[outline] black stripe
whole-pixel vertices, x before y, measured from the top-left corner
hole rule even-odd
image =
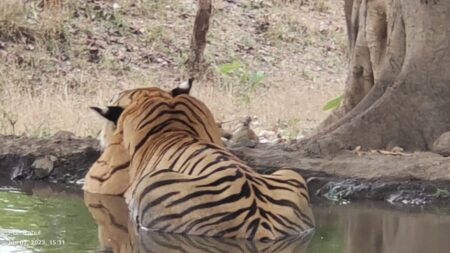
[[[184,153],[188,148],[193,147],[191,146],[197,142],[197,140],[195,139],[189,141],[184,143],[178,147],[177,146],[177,150],[170,155],[168,159],[170,160],[173,159],[174,156],[177,155],[177,158],[176,158],[174,163],[171,164],[173,165],[169,167],[173,167],[174,165]],[[181,154],[178,154],[179,153]]]
[[[314,227],[312,222],[310,218],[307,215],[303,214],[299,207],[296,204],[289,200],[285,199],[275,199],[267,195],[266,195],[260,191],[255,187],[251,188],[255,191],[255,194],[258,199],[263,200],[263,198],[272,203],[276,205],[283,206],[291,208],[296,216],[306,224],[311,227]]]
[[[198,124],[202,125],[202,126],[204,130],[208,136],[211,142],[214,142],[214,140],[211,135],[209,131],[210,128],[204,124],[207,122],[207,119],[213,117],[211,114],[208,115],[198,107],[195,103],[190,103],[195,107],[203,113],[205,117],[205,119],[203,119],[199,116],[198,116],[197,112],[193,111],[191,107],[182,101],[178,102],[177,101],[174,105],[176,106],[180,104],[186,106],[186,107],[192,114],[196,119],[198,123]],[[187,101],[192,102],[192,101],[187,100]]]
[[[200,171],[195,174],[199,175],[203,174],[201,173],[203,172],[210,168],[211,167],[221,162],[222,161],[217,161],[217,159],[215,160],[210,162],[203,167]],[[209,158],[208,156],[207,158]]]
[[[197,205],[195,205],[191,206],[180,213],[171,214],[163,215],[157,218],[152,221],[146,226],[151,227],[152,227],[161,222],[167,221],[180,218],[194,211],[200,210],[201,209],[205,209],[213,207],[219,207],[219,206],[235,202],[239,200],[243,197],[244,197],[248,198],[250,194],[250,189],[247,183],[244,183],[241,189],[240,193],[234,194],[217,201],[212,202],[208,202]]]
[[[259,212],[260,212],[261,216],[266,217],[270,217],[277,222],[283,226],[294,231],[298,231],[298,229],[300,226],[292,222],[290,222],[290,225],[287,224],[285,222],[286,221],[290,221],[286,218],[284,222],[279,216],[284,217],[284,216],[279,214],[277,215],[274,214],[261,208],[258,208]],[[297,228],[290,226],[293,225],[297,227]],[[273,222],[272,225],[274,225]]]
[[[235,181],[243,176],[243,174],[238,170],[237,169],[234,175],[227,176],[223,176],[216,180],[210,183],[199,185],[196,186],[196,188],[207,187],[215,186],[213,187],[215,187],[220,185],[226,182],[231,182]],[[230,166],[223,166],[225,167],[220,167],[215,170],[217,171],[219,170],[224,171],[222,170],[229,168],[233,168]]]
[[[160,204],[161,202],[165,201],[171,197],[180,193],[181,192],[178,191],[174,192],[170,192],[163,195],[158,198],[155,199],[147,204],[148,206],[152,207]]]
[[[260,218],[256,218],[258,219],[253,220],[249,225],[246,232],[251,234],[246,238],[249,239],[253,239],[258,229],[259,224],[260,220]]]
[[[222,193],[228,189],[230,188],[230,184],[222,189],[216,190],[207,190],[195,192],[190,194],[169,204],[165,207],[169,208],[179,204],[193,199],[194,198],[195,198],[207,195],[214,195]]]
[[[172,231],[175,231],[179,229],[188,223],[190,223],[184,231],[186,233],[190,233],[190,232],[194,226],[195,226],[206,221],[229,214],[229,212],[220,212],[222,213],[217,213],[198,219],[194,220],[190,220],[182,224]]]
[[[143,108],[141,115],[144,113],[145,113],[145,115],[137,125],[137,128],[135,129],[139,130],[143,128],[143,124],[144,125],[148,124],[157,119],[157,117],[150,117],[156,110],[163,106],[169,107],[170,109],[170,105],[167,103],[162,101],[158,101],[158,102],[156,105],[154,101],[153,102],[149,100],[147,104],[147,100],[144,108],[144,105],[140,106]],[[153,107],[149,110],[151,111],[147,111],[150,106],[152,106]]]
[[[223,215],[222,214],[223,217],[216,221],[212,221],[208,223],[204,224],[203,224],[196,229],[199,230],[209,226],[213,226],[215,228],[218,224],[232,220],[236,219],[238,217],[242,214],[250,210],[249,208],[242,208],[232,212],[222,213]],[[200,222],[194,222],[190,228],[207,220],[203,220]]]
[[[146,126],[152,123],[153,123],[161,117],[165,115],[172,115],[170,116],[177,115],[184,115],[191,125],[197,125],[196,122],[193,122],[186,113],[187,112],[177,110],[169,109],[170,110],[165,110],[161,111],[156,115],[146,122],[141,125],[142,124],[139,124],[137,130],[140,130]],[[171,120],[174,118],[170,117],[166,120]]]
[[[139,163],[136,168],[139,172],[136,178],[140,178],[140,177],[145,170],[144,169],[140,170],[139,168],[140,168],[143,162],[147,162],[149,161],[145,158],[148,156],[153,156],[156,152],[158,148],[162,149],[157,153],[158,157],[157,159],[152,166],[152,168],[156,168],[164,157],[165,153],[169,150],[174,146],[180,142],[180,140],[178,136],[180,134],[174,133],[176,134],[169,134],[166,136],[162,136],[165,138],[160,138],[154,141],[153,145],[148,145],[146,149],[143,152],[144,156],[140,158]],[[136,154],[136,151],[133,155],[132,159],[134,158],[134,154]],[[149,150],[155,150],[150,152]],[[170,139],[173,138],[172,140]],[[147,165],[146,163],[145,166]]]
[[[185,126],[197,136],[198,136],[198,132],[192,127],[184,121],[177,119],[169,119],[171,120],[167,120],[159,124],[154,127],[149,131],[147,133],[135,147],[135,149],[136,151],[140,149],[140,148],[148,139],[151,136],[160,132],[165,128],[171,124],[175,122],[177,122]]]
[[[188,165],[184,170],[183,168],[187,163],[191,161],[191,159],[195,158],[196,157],[208,149],[207,147],[203,147],[201,148],[196,150],[188,156],[180,167],[180,172],[183,174],[188,167]]]
[[[297,180],[291,179],[285,180],[287,179],[279,179],[271,178],[267,177],[267,179],[273,181],[284,184],[288,184],[292,186],[304,189],[306,189],[306,186],[304,184]]]
[[[139,203],[141,202],[143,197],[150,192],[158,188],[166,185],[179,183],[188,182],[200,181],[210,176],[213,172],[209,174],[208,174],[198,177],[192,178],[192,177],[180,179],[170,179],[166,180],[158,181],[146,186],[142,191],[140,194],[139,199]],[[152,171],[148,172],[142,176],[136,185],[133,194],[135,196],[139,185],[146,179],[151,178],[163,173],[172,173],[176,174],[183,175],[170,169],[163,169],[165,170]]]
[[[256,186],[252,185],[252,190],[254,191],[256,198],[264,203],[267,203],[267,200],[266,199],[260,190]]]
[[[285,190],[290,192],[294,192],[292,188],[290,188],[283,186],[277,186],[269,184],[266,180],[264,180],[266,177],[261,178],[257,177],[249,176],[249,179],[252,179],[252,181],[258,181],[262,183],[270,190]]]
[[[215,160],[209,163],[198,172],[197,174],[201,174],[210,167],[217,164],[225,161],[229,161],[229,158],[225,156],[220,155],[215,157]],[[237,167],[233,164],[231,165],[227,165],[228,167],[232,166],[233,167]]]
[[[207,158],[208,157],[204,156],[202,157],[195,162],[191,167],[188,173],[188,175],[192,175],[192,174],[195,168],[196,169],[198,165],[198,164]]]

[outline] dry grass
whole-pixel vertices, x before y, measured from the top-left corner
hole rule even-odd
[[[118,7],[107,1],[96,4],[83,1],[63,1],[62,8],[57,11],[53,8],[45,10],[26,1],[4,0],[0,2],[0,134],[22,134],[38,136],[48,136],[60,130],[69,130],[81,136],[95,135],[100,127],[100,123],[95,114],[88,111],[88,106],[105,104],[113,94],[124,89],[154,85],[167,88],[175,86],[185,73],[183,64],[186,59],[189,46],[189,38],[196,7],[191,1],[117,1]],[[345,71],[345,36],[342,5],[330,0],[304,1],[300,6],[297,2],[289,3],[243,0],[236,4],[216,0],[205,56],[209,65],[204,78],[196,83],[192,93],[207,103],[219,120],[228,120],[247,115],[258,116],[264,129],[284,129],[286,136],[295,137],[310,130],[328,114],[320,109],[328,100],[342,93]],[[224,74],[216,70],[225,64],[236,60],[242,64],[241,74]],[[254,71],[264,72],[264,79],[252,85],[248,76]]]

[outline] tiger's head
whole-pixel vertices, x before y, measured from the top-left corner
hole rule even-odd
[[[180,100],[188,101],[187,105],[192,108],[189,110],[185,109],[187,114],[192,114],[192,128],[199,128],[197,138],[204,138],[218,145],[223,146],[220,129],[217,125],[212,114],[205,104],[199,100],[189,95],[193,80],[192,78],[189,81],[170,91],[166,91],[156,87],[142,88],[128,90],[121,92],[112,98],[107,107],[91,107],[91,109],[98,113],[105,121],[104,125],[99,136],[99,140],[103,150],[101,157],[95,162],[89,170],[85,178],[85,184],[83,188],[86,192],[115,195],[122,195],[130,184],[129,173],[130,157],[123,143],[122,131],[118,127],[118,123],[123,112],[138,101],[166,101],[170,103]],[[157,121],[162,119],[154,119]]]
[[[132,102],[137,100],[143,97],[152,97],[157,98],[172,99],[171,92],[168,92],[156,87],[149,87],[147,88],[142,88],[127,90],[121,92],[115,95],[109,102],[108,106],[104,107],[89,107],[93,110],[99,114],[105,121],[102,129],[98,137],[100,145],[103,150],[109,145],[113,134],[116,129],[117,125],[117,121],[119,117],[123,110],[127,108]],[[189,94],[189,87],[185,94]]]

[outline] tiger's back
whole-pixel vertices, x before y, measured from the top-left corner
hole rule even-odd
[[[292,235],[299,235],[314,228],[314,220],[309,204],[308,191],[303,177],[293,170],[285,169],[279,170],[270,175],[261,175],[246,165],[239,159],[225,149],[221,143],[217,144],[201,135],[205,118],[193,110],[193,105],[189,104],[190,96],[182,94],[168,99],[158,97],[144,96],[134,99],[113,118],[115,129],[109,139],[110,143],[99,160],[112,160],[126,153],[128,157],[122,164],[126,164],[129,186],[124,194],[133,219],[141,228],[166,232],[261,240],[268,239],[273,240]],[[220,139],[220,129],[215,135]],[[213,125],[217,127],[211,115]]]
[[[105,123],[100,133],[100,143],[104,151],[101,156],[90,169],[85,177],[85,183],[83,187],[84,190],[93,193],[113,195],[123,195],[126,189],[130,186],[129,173],[129,169],[130,157],[124,146],[120,145],[121,139],[114,135],[117,125],[108,119]],[[218,145],[223,146],[220,133],[220,129],[217,125],[212,114],[203,102],[191,96],[185,96],[183,107],[187,108],[186,113],[197,116],[191,119],[192,126],[198,134],[198,136]],[[127,90],[120,93],[111,99],[108,106],[125,109],[134,102],[143,98],[148,99],[172,100],[173,96],[171,93],[155,87],[142,88]],[[107,113],[107,108],[100,108],[94,107],[93,109],[99,113],[104,117],[109,117],[103,114]]]
[[[181,96],[168,103],[166,102],[144,99],[137,102],[124,111],[118,123],[118,127],[123,133],[123,145],[127,147],[132,158],[130,176],[132,184],[125,195],[133,216],[140,226],[150,229],[176,233],[251,239],[277,239],[290,235],[300,234],[313,228],[314,222],[309,203],[308,191],[304,179],[297,172],[288,169],[280,170],[270,175],[260,175],[224,148],[204,139],[200,139],[189,124],[188,116],[183,112],[186,108],[178,106],[185,98]]]
[[[149,229],[168,232],[231,238],[243,238],[260,240],[265,239],[275,240],[291,235],[298,235],[313,228],[314,222],[308,201],[308,194],[305,182],[299,174],[291,169],[279,170],[270,175],[262,175],[255,172],[231,154],[221,148],[187,136],[172,134],[167,134],[167,144],[176,139],[178,144],[166,151],[155,154],[156,157],[150,160],[131,186],[128,197],[133,216],[140,226]],[[184,146],[189,146],[189,151],[182,151]]]

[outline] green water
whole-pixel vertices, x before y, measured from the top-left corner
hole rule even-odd
[[[16,188],[9,187],[0,189],[0,252],[86,252],[91,249],[95,249],[99,243],[97,234],[96,225],[89,212],[86,208],[80,195],[70,194],[65,194],[61,196],[51,194],[47,196],[28,195]]]
[[[419,208],[413,209],[398,209],[383,203],[370,202],[341,205],[329,203],[320,203],[313,206],[317,227],[311,240],[292,240],[276,244],[255,245],[247,241],[219,240],[208,238],[161,234],[152,232],[142,233],[138,239],[128,234],[126,217],[115,217],[115,212],[124,207],[119,198],[106,201],[95,211],[86,209],[81,191],[67,189],[63,186],[39,185],[29,185],[0,187],[0,252],[113,252],[106,250],[110,247],[116,248],[116,252],[130,252],[129,247],[133,244],[134,252],[255,252],[329,253],[333,252],[352,253],[416,253],[446,253],[450,252],[450,216],[448,212],[441,209],[426,211]],[[114,220],[112,228],[106,226],[104,222]],[[100,232],[91,212],[100,223]],[[109,203],[113,203],[107,212],[104,208]],[[129,238],[137,239],[130,244]]]

